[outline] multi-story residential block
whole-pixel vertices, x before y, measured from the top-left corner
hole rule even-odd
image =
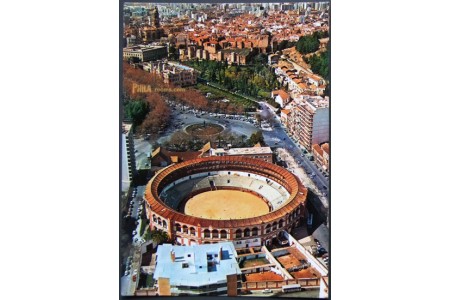
[[[319,96],[313,97],[306,97],[299,103],[299,113],[300,111],[299,120],[300,124],[299,129],[300,129],[298,137],[299,143],[308,150],[311,150],[313,144],[320,144],[329,141],[329,98],[327,97],[323,98]]]
[[[328,171],[329,169],[329,153],[330,155],[329,143],[325,143],[321,145],[315,143],[312,147],[312,152],[314,159],[318,166],[322,168],[323,170]]]
[[[126,192],[129,188],[133,178],[136,172],[136,167],[134,151],[134,144],[132,130],[132,124],[126,123],[122,123],[122,136],[121,134],[122,142],[122,149],[121,153],[122,159],[121,158],[122,174],[122,185],[121,190]]]
[[[123,48],[123,55],[124,59],[128,59],[134,57],[138,59],[139,61],[144,62],[161,59],[167,57],[168,53],[167,51],[167,47],[163,46],[148,46],[140,45],[136,46]]]
[[[158,289],[158,294],[162,296],[189,295],[217,295],[222,294],[232,296],[237,296],[237,287],[242,278],[240,278],[241,272],[237,259],[237,253],[232,242],[220,242],[222,243],[185,246],[174,246],[170,244],[165,244],[158,246],[156,257],[156,267],[153,276],[156,285]]]
[[[294,99],[291,103],[289,118],[287,118],[287,125],[288,131],[292,137],[308,150],[311,150],[313,144],[321,144],[329,141],[329,98],[327,97],[323,98],[319,96],[314,96],[302,95],[299,97]]]
[[[280,115],[281,122],[283,126],[287,127],[288,125],[288,120],[290,117],[290,111],[291,113],[290,109],[282,109]]]

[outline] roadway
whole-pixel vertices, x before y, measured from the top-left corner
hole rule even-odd
[[[136,224],[136,234],[132,236],[130,255],[132,261],[130,265],[129,275],[122,274],[124,275],[121,278],[121,292],[122,296],[133,296],[138,284],[140,268],[142,237],[140,234],[140,230],[141,222],[146,222],[140,218],[139,207],[142,206],[141,202],[145,190],[145,186],[138,186],[134,188],[136,191],[135,195],[130,201],[134,202],[131,214],[131,217],[137,219]],[[133,282],[132,277],[136,273],[137,280]]]
[[[275,113],[275,108],[264,102],[260,102],[263,112],[261,112],[262,118],[272,118],[274,124],[272,131],[263,131],[264,140],[269,147],[281,147],[285,149],[293,156],[295,160],[308,174],[315,173],[312,179],[320,191],[328,193],[329,187],[329,180],[318,170],[317,166],[304,155],[301,150],[301,146],[291,138],[283,127],[278,117]],[[325,185],[326,189],[323,188]]]
[[[319,170],[316,165],[303,154],[301,150],[301,146],[288,135],[279,118],[275,112],[275,108],[265,102],[253,99],[235,92],[229,92],[231,93],[245,98],[252,101],[259,103],[261,108],[261,112],[262,119],[272,119],[274,124],[270,130],[263,130],[264,139],[267,145],[271,147],[283,147],[291,154],[299,165],[301,167],[307,172],[320,191],[326,195],[329,193],[329,181]],[[298,68],[303,70],[308,73],[312,72],[303,68],[291,60],[291,63]],[[207,82],[208,85],[218,89],[226,91],[222,88]],[[311,177],[312,173],[316,174]]]
[[[262,130],[266,144],[271,147],[281,147],[287,150],[292,156],[301,168],[305,170],[318,188],[323,194],[328,195],[329,187],[329,179],[323,175],[313,161],[310,161],[302,151],[301,146],[290,137],[281,123],[279,118],[275,112],[275,108],[263,101],[259,102],[249,97],[237,93],[233,93],[260,104],[262,119],[272,119],[273,126]],[[184,109],[179,105],[171,107],[171,122],[169,127],[159,137],[157,141],[160,145],[169,140],[173,133],[182,130],[187,126],[193,124],[207,122],[221,125],[225,127],[224,133],[228,132],[249,137],[261,128],[248,122],[238,120],[221,118],[207,113],[200,115],[194,113],[192,109]],[[206,82],[211,86],[218,89],[223,90],[223,89]]]

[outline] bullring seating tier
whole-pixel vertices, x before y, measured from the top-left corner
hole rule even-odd
[[[289,197],[289,193],[284,188],[277,184],[272,182],[269,182],[252,177],[248,177],[237,174],[219,174],[209,175],[205,173],[203,174],[197,174],[198,177],[190,179],[186,178],[180,182],[164,190],[159,196],[167,205],[175,209],[177,209],[183,200],[187,198],[190,194],[202,189],[208,189],[213,190],[210,184],[210,180],[214,182],[213,186],[221,188],[234,187],[246,189],[254,192],[264,197],[272,205],[272,210],[276,210],[283,206]]]

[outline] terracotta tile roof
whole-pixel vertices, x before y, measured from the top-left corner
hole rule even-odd
[[[329,156],[330,152],[329,145],[328,143],[324,143],[321,147],[325,153],[326,152]]]
[[[168,164],[177,163],[181,161],[184,161],[196,158],[202,153],[200,151],[180,152],[170,151],[165,149],[161,147],[158,147],[157,149],[152,152],[151,157],[152,160],[157,159],[155,158],[160,157],[168,163]]]
[[[317,152],[319,156],[323,156],[323,150],[318,144],[314,144],[312,147],[313,151],[316,151]]]
[[[201,154],[203,154],[211,149],[211,142],[209,142],[205,144],[202,148],[203,149],[200,149]]]
[[[281,112],[287,115],[291,112],[290,111],[289,109],[282,109]]]
[[[284,100],[290,99],[289,98],[290,96],[289,95],[286,91],[282,90],[277,90],[272,92],[274,96],[277,95],[278,95]]]

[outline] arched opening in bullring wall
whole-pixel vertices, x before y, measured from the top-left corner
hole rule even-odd
[[[198,243],[204,243],[203,238],[210,239],[240,239],[252,237],[261,237],[262,242],[266,243],[267,235],[277,234],[282,229],[290,230],[300,214],[300,207],[306,199],[306,189],[300,184],[296,185],[298,181],[290,174],[283,173],[278,179],[270,177],[273,172],[276,176],[282,173],[270,171],[271,166],[263,166],[253,163],[251,170],[247,166],[241,165],[242,169],[238,171],[249,170],[244,174],[246,179],[256,174],[268,178],[267,185],[273,182],[275,188],[277,183],[282,182],[288,192],[286,200],[261,218],[257,217],[241,220],[232,218],[233,222],[216,221],[206,217],[187,216],[183,211],[171,206],[169,197],[162,201],[159,197],[160,193],[155,191],[165,192],[183,182],[182,178],[189,180],[194,180],[200,171],[213,176],[218,173],[214,170],[223,170],[226,176],[233,176],[235,165],[246,159],[240,158],[234,163],[232,158],[227,158],[231,170],[225,171],[224,166],[217,165],[216,161],[209,161],[209,165],[204,163],[199,170],[195,163],[188,162],[170,166],[159,173],[154,177],[148,186],[145,195],[149,209],[149,216],[156,215],[156,223],[162,224],[163,220],[172,225],[170,229],[173,236],[182,237],[184,243],[192,242],[186,239],[186,235],[195,236]],[[224,177],[222,184],[231,186],[237,182],[235,180]],[[213,187],[208,183],[207,188],[220,188],[220,182],[215,182]],[[171,169],[177,169],[179,173],[175,174]],[[163,180],[168,186],[161,185]],[[190,174],[185,173],[189,168]],[[279,196],[272,196],[273,200]],[[282,212],[278,209],[283,206]]]

